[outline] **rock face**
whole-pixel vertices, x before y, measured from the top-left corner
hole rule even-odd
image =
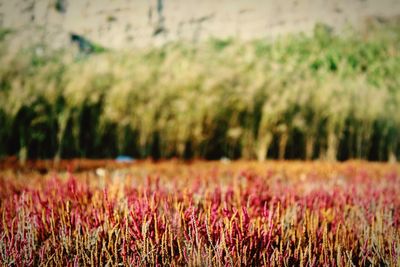
[[[100,45],[110,48],[125,48],[160,44],[173,40],[187,40],[195,42],[211,37],[223,38],[230,37],[235,37],[243,39],[260,38],[273,38],[278,35],[294,32],[310,32],[316,23],[320,22],[329,25],[335,30],[342,29],[348,25],[356,28],[361,26],[366,19],[375,17],[382,18],[400,15],[400,0],[239,0],[81,0],[0,0],[0,27],[4,29],[12,29],[15,33],[13,43],[18,47],[34,42],[44,42],[54,47],[61,47],[69,43],[71,34],[83,36]]]

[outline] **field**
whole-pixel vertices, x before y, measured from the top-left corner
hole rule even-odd
[[[17,168],[11,164],[2,165],[0,173],[0,262],[5,266],[83,266],[87,265],[104,266],[130,265],[137,266],[153,265],[192,266],[400,266],[400,165],[357,161],[341,163],[268,161],[261,163],[243,161],[231,162],[226,160],[218,162],[195,161],[191,162],[169,161],[160,162],[140,161],[130,164],[120,165],[110,162],[75,162],[69,167],[66,161],[61,162],[58,169],[47,171],[46,163],[37,162],[28,168]],[[34,166],[41,166],[39,172]]]
[[[312,32],[283,35],[270,39],[212,38],[200,41],[171,40],[163,44],[124,50],[104,47],[71,31],[71,43],[59,49],[46,46],[45,38],[22,49],[15,49],[10,37],[19,33],[0,26],[0,265],[9,266],[400,266],[400,152],[400,16],[390,19],[378,18],[365,21],[365,29],[348,28],[339,33],[328,25],[317,23]],[[29,10],[37,10],[33,1],[23,1]],[[65,0],[39,4],[37,8],[57,2],[60,6]],[[163,1],[146,1],[160,6]]]

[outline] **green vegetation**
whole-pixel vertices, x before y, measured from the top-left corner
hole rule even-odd
[[[318,25],[313,36],[295,35],[280,38],[272,43],[261,39],[243,43],[237,40],[213,40],[198,44],[171,43],[162,47],[128,51],[109,51],[84,57],[75,55],[70,51],[39,53],[37,47],[15,54],[9,53],[6,40],[0,43],[0,154],[24,157],[112,157],[120,153],[141,157],[195,157],[218,158],[224,156],[235,158],[300,158],[305,159],[322,158],[331,160],[353,158],[376,160],[394,159],[400,155],[399,141],[400,131],[400,27],[372,29],[368,33],[337,37]]]
[[[8,34],[12,33],[12,30],[4,28],[0,28],[0,41],[3,41],[6,37]]]

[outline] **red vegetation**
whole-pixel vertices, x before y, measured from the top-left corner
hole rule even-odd
[[[183,164],[171,162],[156,164],[142,162],[123,169],[104,169],[79,173],[57,172],[42,175],[34,171],[21,173],[16,170],[0,170],[0,261],[5,265],[29,266],[34,265],[80,265],[89,264],[97,266],[112,265],[136,265],[249,266],[315,266],[380,265],[399,266],[400,259],[400,179],[398,166],[355,162],[341,164],[268,162],[263,164],[249,162],[227,163],[202,163]]]

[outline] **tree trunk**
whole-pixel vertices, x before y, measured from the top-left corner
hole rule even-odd
[[[272,140],[272,135],[271,133],[267,133],[258,140],[257,152],[256,150],[256,152],[258,161],[265,161],[267,155],[268,149]]]
[[[390,142],[388,150],[388,162],[393,163],[397,162],[396,151],[396,142]]]
[[[357,158],[361,158],[362,156],[362,130],[360,129],[358,129],[356,135],[356,156]]]
[[[313,156],[314,148],[315,138],[312,136],[307,136],[306,139],[306,160],[311,160]]]
[[[62,149],[64,137],[64,135],[67,125],[69,117],[69,112],[67,111],[60,114],[57,119],[58,124],[57,141],[58,145],[57,150],[54,157],[54,163],[57,164],[59,163],[62,153]]]
[[[337,159],[337,154],[338,142],[336,134],[332,131],[328,133],[328,140],[326,156],[326,160],[331,161],[336,161]]]
[[[396,155],[393,151],[389,151],[388,160],[389,163],[396,163],[397,161],[397,159]]]
[[[248,132],[246,131],[243,136],[243,140],[242,144],[241,155],[243,159],[249,160],[253,158],[254,158],[254,148],[253,150],[254,144],[254,139],[252,138],[252,134],[249,130]]]
[[[284,159],[285,155],[286,148],[288,140],[288,134],[286,133],[282,133],[284,134],[281,134],[279,142],[279,159],[282,160]]]
[[[26,164],[28,153],[28,148],[26,146],[22,146],[19,151],[18,153],[19,163],[22,167],[23,166]]]

